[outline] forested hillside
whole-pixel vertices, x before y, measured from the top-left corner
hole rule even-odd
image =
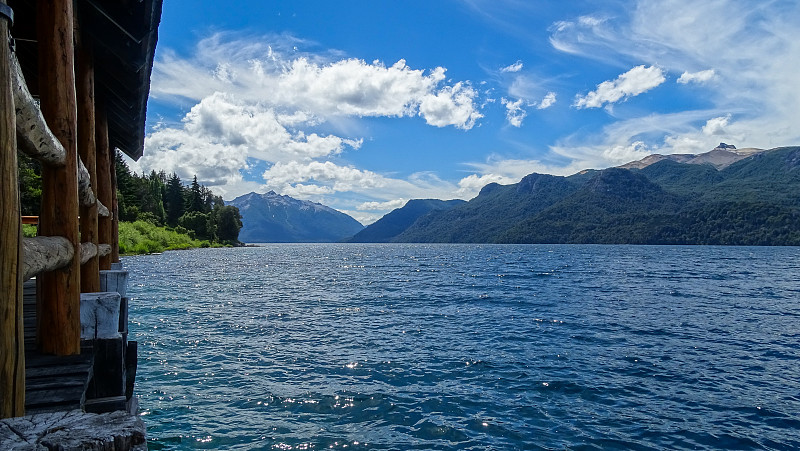
[[[800,245],[800,147],[787,147],[754,153],[719,169],[709,164],[682,163],[667,158],[639,169],[611,168],[599,171],[586,171],[567,177],[533,174],[512,185],[488,184],[475,199],[446,211],[433,211],[421,217],[392,241],[401,242],[578,243],[773,245]]]
[[[153,171],[148,175],[139,175],[132,172],[119,154],[116,155],[116,173],[118,188],[119,220],[123,222],[133,223],[137,221],[145,222],[157,227],[165,227],[167,231],[187,235],[193,240],[232,245],[237,244],[239,232],[242,226],[240,213],[235,206],[225,206],[221,197],[213,195],[208,188],[198,183],[196,177],[187,186],[175,173],[168,175],[164,171],[157,173]],[[41,188],[41,170],[38,162],[19,154],[19,173],[22,215],[39,215]],[[152,230],[148,227],[139,226],[137,230]]]

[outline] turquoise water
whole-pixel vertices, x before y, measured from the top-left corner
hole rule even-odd
[[[139,341],[139,368],[136,388],[148,430],[150,449],[605,449],[800,448],[800,248],[721,247],[404,245],[312,244],[184,251],[122,259],[131,273],[131,338]]]

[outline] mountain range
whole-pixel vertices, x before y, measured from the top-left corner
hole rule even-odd
[[[800,245],[800,147],[786,147],[767,150],[741,149],[723,144],[711,151],[698,155],[655,155],[615,168],[585,171],[566,177],[533,173],[512,185],[489,184],[471,201],[422,213],[409,225],[405,226],[420,208],[412,201],[360,232],[360,240],[404,242],[570,243],[689,244],[784,245]]]
[[[407,229],[412,225],[421,217],[435,211],[445,211],[467,202],[459,199],[446,201],[435,199],[411,199],[402,208],[398,208],[387,214],[377,221],[359,232],[354,236],[346,241],[351,242],[389,242]]]
[[[227,204],[239,207],[243,226],[239,235],[239,240],[248,243],[286,242],[337,242],[353,236],[365,227],[348,215],[318,203],[296,199],[270,191],[265,194],[250,193],[240,196]]]

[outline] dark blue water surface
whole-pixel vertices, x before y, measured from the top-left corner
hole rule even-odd
[[[131,338],[139,341],[138,393],[152,449],[593,449],[800,448],[800,248],[725,247],[408,245],[313,244],[184,251],[122,259],[131,274]]]

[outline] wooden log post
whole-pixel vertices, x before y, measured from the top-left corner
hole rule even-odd
[[[89,191],[97,186],[96,164],[94,64],[91,45],[88,36],[80,36],[77,47],[77,72],[76,83],[78,126],[78,153],[88,172],[91,184]],[[88,206],[80,205],[80,218],[81,244],[91,243],[95,249],[99,243],[98,216],[98,206],[96,202]],[[99,260],[95,251],[95,255],[82,264],[80,284],[82,293],[100,292]]]
[[[111,171],[113,162],[109,147],[108,126],[106,112],[104,104],[100,98],[96,97],[95,114],[96,118],[95,125],[97,156],[96,160],[97,192],[98,201],[113,211],[112,192],[115,188],[112,184]],[[112,216],[102,216],[98,218],[99,238],[99,243],[110,245],[112,241]],[[111,270],[111,253],[99,257],[99,270]]]
[[[22,229],[20,215],[19,194],[17,180],[17,170],[15,119],[9,63],[9,21],[0,17],[0,418],[5,418],[24,415],[25,393],[25,375],[23,309],[22,299],[21,246]],[[6,1],[0,0],[4,6]]]
[[[80,354],[80,262],[78,220],[78,165],[76,131],[77,121],[74,64],[73,25],[73,0],[37,0],[37,29],[39,65],[39,82],[41,110],[50,129],[65,149],[65,163],[63,167],[42,166],[42,201],[40,220],[40,234],[44,236],[63,236],[76,249],[69,264],[65,268],[42,274],[37,279],[39,285],[37,305],[37,345],[39,352],[60,355]]]
[[[112,232],[111,241],[106,244],[111,244],[111,263],[120,263],[119,252],[119,216],[118,195],[116,169],[116,159],[114,155],[112,155],[110,163],[110,168],[112,192],[111,213],[112,219],[111,223],[112,227]]]

